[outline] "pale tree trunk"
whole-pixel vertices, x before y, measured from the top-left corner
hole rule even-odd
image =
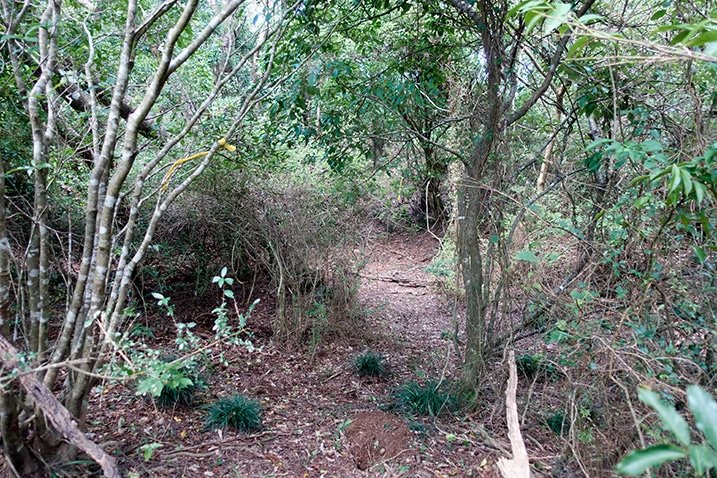
[[[84,24],[90,57],[83,68],[89,93],[84,96],[84,111],[89,112],[88,129],[94,139],[90,152],[93,163],[87,186],[82,254],[79,270],[58,338],[48,345],[47,325],[48,277],[51,239],[48,233],[48,177],[52,174],[51,163],[57,100],[66,101],[54,90],[53,79],[57,74],[57,29],[63,26],[59,1],[46,0],[39,32],[39,64],[33,65],[34,57],[24,56],[17,39],[8,39],[9,54],[18,89],[25,102],[33,138],[34,199],[31,232],[24,259],[17,271],[22,274],[30,317],[19,317],[27,323],[28,343],[11,343],[10,320],[12,264],[3,204],[0,203],[0,330],[9,341],[6,349],[34,352],[36,359],[30,366],[45,365],[44,370],[22,382],[25,391],[13,381],[0,398],[0,431],[3,445],[14,468],[23,476],[38,468],[38,462],[23,442],[23,426],[31,424],[35,431],[33,449],[48,462],[61,453],[70,460],[77,445],[94,458],[106,460],[101,451],[86,442],[73,424],[56,428],[58,423],[69,424],[66,418],[71,416],[82,430],[95,373],[99,372],[114,346],[117,333],[122,333],[132,273],[152,241],[152,236],[169,205],[202,173],[225,143],[216,138],[202,161],[192,167],[183,179],[166,191],[154,189],[146,194],[144,185],[167,161],[170,152],[192,131],[232,77],[242,70],[250,70],[252,59],[263,49],[270,48],[267,66],[237,108],[234,122],[225,134],[227,138],[234,135],[251,110],[265,95],[278,42],[295,12],[297,4],[282,10],[263,31],[255,47],[237,62],[237,66],[224,74],[180,133],[166,140],[155,156],[136,172],[140,135],[147,137],[147,119],[169,79],[246,0],[234,0],[223,3],[222,8],[180,52],[176,46],[199,5],[198,0],[189,0],[166,35],[158,67],[138,106],[127,112],[127,90],[136,47],[143,34],[176,4],[176,0],[165,0],[139,22],[137,0],[128,0],[121,53],[118,59],[113,92],[108,113],[103,113],[94,87],[93,59],[95,46],[89,30]],[[6,34],[14,36],[25,19],[33,17],[37,6],[27,2],[16,11],[17,5],[1,0]],[[139,206],[155,195],[157,199],[154,214],[138,248],[131,255],[131,245],[136,234]],[[58,402],[47,393],[55,386],[64,360],[80,359],[67,373],[62,392],[64,409],[57,410]],[[115,228],[119,203],[131,199],[131,212],[120,237]],[[22,72],[27,68],[23,61],[40,72],[28,95]],[[36,419],[22,416],[20,404],[24,400],[35,407]],[[112,164],[119,144],[123,149],[117,164]],[[106,476],[115,476],[109,459]],[[123,245],[119,256],[113,252],[117,243]],[[116,279],[110,290],[109,281],[112,270]],[[38,396],[27,392],[29,386],[32,391],[45,390]],[[122,118],[127,119],[124,129],[119,125]],[[133,176],[137,178],[129,186],[127,179]]]
[[[554,131],[544,152],[540,172],[536,184],[536,194],[540,194],[543,192],[546,179],[548,174],[556,140],[557,140],[557,133]],[[561,120],[563,99],[566,88],[563,85],[558,91],[556,96],[555,121],[555,125],[559,124]]]

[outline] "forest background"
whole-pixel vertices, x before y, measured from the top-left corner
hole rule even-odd
[[[674,459],[690,458],[659,469],[666,476],[707,473],[716,466],[717,423],[701,414],[686,386],[695,384],[714,394],[717,374],[716,217],[717,22],[711,1],[586,0],[572,3],[542,1],[290,1],[262,4],[243,1],[2,1],[0,184],[0,348],[3,356],[0,428],[6,466],[22,477],[44,472],[85,452],[110,476],[118,476],[116,460],[84,434],[93,390],[110,379],[133,385],[140,396],[192,389],[213,347],[254,348],[247,330],[256,285],[272,304],[271,346],[311,354],[340,335],[361,344],[366,314],[357,301],[366,234],[427,230],[440,244],[427,270],[456,317],[450,330],[438,331],[454,344],[453,365],[459,370],[449,394],[461,405],[453,413],[474,416],[503,394],[505,350],[519,349],[518,369],[528,384],[547,381],[568,405],[548,418],[536,414],[566,444],[560,457],[585,476],[610,475],[628,450],[671,441],[640,456],[646,468]],[[176,320],[173,300],[180,289],[199,299],[218,290],[211,338],[194,333],[195,323]],[[144,317],[170,317],[171,338],[157,345]],[[659,411],[653,417],[637,397]]]

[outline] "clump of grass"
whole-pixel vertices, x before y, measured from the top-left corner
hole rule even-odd
[[[399,407],[412,413],[419,415],[425,415],[437,416],[443,412],[453,410],[457,407],[458,401],[455,395],[440,384],[434,381],[427,381],[424,385],[414,382],[410,382],[398,389],[395,393],[395,399]]]
[[[165,384],[159,396],[153,398],[155,402],[158,406],[167,408],[177,405],[184,405],[188,406],[192,404],[196,392],[199,387],[197,376],[189,378],[192,384],[188,384],[173,386],[170,384]]]
[[[541,354],[534,354],[532,355],[523,355],[516,360],[516,366],[519,374],[530,380],[538,378],[547,379],[551,381],[556,381],[559,377],[559,370]]]
[[[570,424],[567,420],[564,413],[560,412],[555,412],[546,418],[545,423],[552,431],[558,435],[563,436],[568,432],[570,428]]]
[[[382,375],[385,373],[384,358],[381,354],[378,354],[370,350],[368,350],[354,358],[354,369],[359,376],[364,376],[377,377]]]
[[[203,429],[205,430],[233,428],[242,432],[250,432],[262,428],[262,420],[261,416],[263,411],[261,405],[257,402],[248,398],[243,395],[234,395],[233,397],[221,399],[211,404],[207,408],[207,415]]]

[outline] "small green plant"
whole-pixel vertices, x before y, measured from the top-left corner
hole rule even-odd
[[[177,352],[184,353],[180,362],[171,352],[167,355],[146,345],[137,337],[129,334],[119,340],[119,346],[127,351],[130,361],[126,364],[120,363],[115,366],[118,376],[139,375],[136,395],[149,394],[159,406],[173,406],[177,404],[190,405],[196,391],[204,386],[197,373],[197,359],[207,358],[212,347],[203,344],[203,339],[194,333],[195,322],[184,323],[175,321],[175,307],[170,302],[170,298],[154,291],[152,295],[157,301],[157,306],[166,311],[167,316],[173,319],[176,330],[175,346]],[[245,334],[246,321],[258,300],[250,306],[247,314],[241,314],[230,287],[233,283],[233,279],[227,276],[227,270],[225,266],[213,280],[222,292],[222,304],[212,311],[216,318],[213,329],[216,341],[231,345],[242,346],[251,352],[255,350],[250,340],[240,337]],[[232,299],[237,318],[230,320],[226,299]],[[222,352],[217,359],[224,364],[228,364]]]
[[[262,406],[257,402],[250,399],[243,395],[235,395],[231,397],[218,400],[207,407],[207,416],[205,421],[204,430],[221,429],[233,428],[243,432],[250,432],[262,428]]]
[[[538,353],[530,355],[527,354],[517,358],[516,361],[517,372],[524,377],[531,380],[540,378],[547,379],[554,381],[558,380],[559,372],[555,365],[549,362],[543,354]]]
[[[423,386],[416,382],[411,382],[399,388],[395,394],[395,398],[399,407],[415,414],[437,416],[443,412],[453,410],[456,408],[458,402],[454,394],[439,383],[432,381],[427,381]]]
[[[142,452],[144,460],[149,461],[152,457],[154,453],[154,450],[163,446],[161,443],[157,443],[153,443],[145,444],[139,447]]]
[[[191,405],[196,391],[203,385],[194,370],[196,365],[191,360],[182,365],[171,357],[145,358],[146,371],[144,378],[140,380],[137,386],[137,395],[149,394],[158,406],[169,407],[179,404]]]
[[[189,365],[179,366],[164,384],[159,396],[153,397],[156,404],[162,407],[171,407],[177,405],[191,405],[194,399],[195,393],[206,386],[195,371],[195,366],[192,361]]]
[[[697,477],[712,476],[712,471],[717,470],[717,403],[708,393],[698,386],[692,385],[687,388],[687,404],[694,418],[695,426],[705,437],[701,444],[696,444],[692,442],[690,427],[685,419],[676,410],[673,405],[662,402],[656,393],[645,389],[640,389],[638,395],[640,400],[654,409],[660,418],[665,428],[671,432],[678,443],[664,443],[633,451],[629,454],[618,464],[616,472],[622,475],[635,476],[643,474],[646,470],[652,467],[658,467],[664,463],[689,458],[692,471]]]
[[[554,412],[548,416],[545,420],[546,425],[556,434],[562,436],[566,434],[570,429],[570,423],[563,412]]]
[[[378,354],[370,350],[368,350],[354,358],[354,369],[359,376],[368,376],[375,377],[383,375],[385,373],[384,358],[381,354]]]

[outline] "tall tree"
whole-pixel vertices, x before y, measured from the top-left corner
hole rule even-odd
[[[87,410],[89,393],[125,325],[132,274],[151,242],[152,236],[167,207],[200,175],[219,151],[224,149],[260,99],[268,93],[276,44],[295,14],[296,4],[283,6],[262,16],[265,27],[257,29],[241,48],[230,48],[217,77],[197,94],[197,103],[174,121],[173,105],[164,103],[171,81],[229,19],[248,24],[242,9],[245,0],[230,0],[212,8],[190,0],[181,5],[175,0],[166,0],[141,9],[137,0],[129,0],[124,10],[110,2],[84,6],[51,0],[44,2],[2,2],[2,21],[5,28],[3,56],[12,66],[14,82],[23,102],[32,135],[32,157],[20,168],[30,173],[34,179],[29,228],[24,235],[26,243],[10,244],[7,217],[0,213],[0,321],[5,338],[0,342],[5,370],[19,369],[19,382],[14,375],[4,376],[0,404],[0,431],[4,448],[16,472],[25,477],[46,461],[71,459],[78,446],[102,463],[108,476],[117,476],[112,462],[83,437],[69,417],[82,429]],[[58,314],[52,303],[50,259],[57,248],[49,233],[51,180],[61,173],[63,150],[58,143],[58,131],[68,124],[83,124],[86,145],[75,153],[91,165],[86,186],[84,226],[79,265],[65,310]],[[223,128],[212,143],[200,146],[207,152],[189,157],[196,160],[180,169],[188,160],[172,159],[191,136],[223,89],[239,72],[251,70],[253,60],[260,51],[263,61],[234,105],[231,124]],[[139,207],[152,199],[156,204],[145,230],[138,225]],[[67,371],[62,386],[62,408],[48,389],[55,387],[62,368]],[[98,26],[120,40],[119,49],[113,41],[98,41]],[[13,264],[8,255],[18,248],[27,252]],[[24,282],[15,285],[22,293],[10,294],[9,283],[13,277]],[[32,454],[24,440],[29,426],[33,428]],[[57,314],[61,325],[56,334],[48,333]],[[168,172],[162,180],[157,171],[169,166]],[[66,120],[78,111],[78,123]],[[113,19],[124,19],[115,32]],[[10,307],[16,308],[18,320],[14,322]],[[164,120],[160,128],[150,116]],[[72,246],[66,261],[73,263]]]
[[[478,37],[480,46],[477,53],[484,63],[484,84],[475,106],[477,131],[472,152],[463,162],[465,168],[458,195],[458,236],[459,258],[466,295],[466,323],[465,382],[470,387],[477,387],[486,367],[485,360],[491,352],[494,326],[499,314],[498,305],[503,291],[507,257],[503,219],[503,210],[506,206],[504,185],[506,158],[500,153],[506,146],[508,128],[526,115],[549,89],[564,56],[571,31],[554,32],[572,8],[569,4],[558,3],[545,11],[545,33],[557,37],[550,52],[536,61],[545,61],[539,68],[524,68],[521,63],[530,29],[506,0],[497,2],[482,0],[471,4],[462,0],[448,0],[458,13],[469,22]],[[595,1],[587,0],[575,6],[575,15],[582,17]],[[481,233],[490,237],[485,251],[481,250]],[[528,91],[516,98],[520,83],[527,85]],[[540,78],[523,78],[534,70],[542,73]]]

